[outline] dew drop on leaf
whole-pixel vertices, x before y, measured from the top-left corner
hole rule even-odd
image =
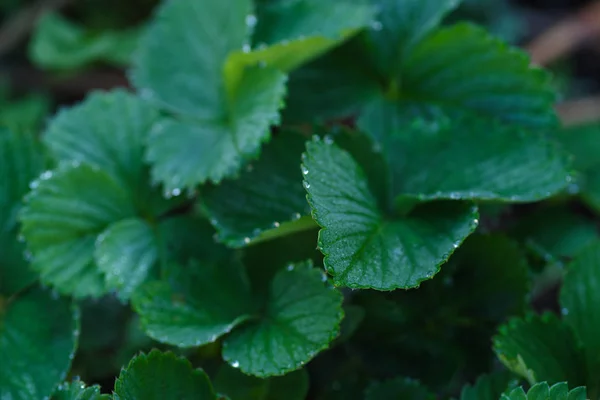
[[[310,184],[306,181],[305,182],[304,180],[303,185],[305,189],[309,189],[310,188]]]
[[[255,15],[251,14],[250,14],[246,16],[246,20],[245,21],[247,26],[251,28],[252,28],[256,25],[257,21],[257,17]]]
[[[379,21],[372,21],[370,27],[371,25],[371,29],[375,31],[381,31],[383,27],[382,23]]]
[[[303,175],[307,175],[309,172],[308,168],[306,168],[303,164],[301,167]]]

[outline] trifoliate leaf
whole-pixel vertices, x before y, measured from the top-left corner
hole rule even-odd
[[[33,184],[34,188],[28,196],[27,202],[20,215],[23,235],[33,256],[32,265],[34,269],[40,272],[42,281],[51,285],[60,292],[78,297],[92,296],[97,297],[106,292],[104,277],[94,264],[94,245],[96,238],[109,224],[134,215],[134,209],[129,195],[124,187],[109,174],[84,164],[79,165],[64,165],[56,171],[47,171]]]
[[[372,382],[365,391],[365,400],[393,400],[400,399],[423,400],[434,400],[436,397],[417,381],[412,379],[404,378],[398,378],[382,382]]]
[[[156,349],[147,354],[142,354],[132,359],[127,367],[123,369],[115,383],[114,394],[114,400],[163,400],[167,399],[190,400],[213,400],[217,399],[207,375],[200,369],[194,369],[187,359],[178,357],[171,353],[162,353]]]
[[[305,176],[305,184],[314,219],[323,228],[320,232],[318,246],[325,256],[325,268],[333,277],[335,284],[357,288],[372,288],[380,290],[415,287],[438,272],[440,266],[458,246],[477,226],[477,211],[471,204],[454,202],[436,203],[417,208],[406,217],[388,219],[378,207],[377,200],[370,191],[364,172],[348,153],[327,142],[312,142],[307,144],[307,151],[303,166],[307,172]]]
[[[530,315],[527,319],[514,318],[500,328],[494,339],[494,349],[499,358],[506,367],[515,373],[525,378],[532,384],[543,381],[554,383],[567,381],[574,385],[585,383],[584,357],[569,326],[552,314],[547,313],[542,316]]]
[[[580,253],[567,269],[560,295],[560,302],[564,321],[573,328],[576,336],[583,345],[587,368],[589,372],[588,386],[593,398],[600,395],[600,377],[598,373],[600,369],[600,313],[597,308],[600,303],[600,244],[594,243]]]
[[[580,251],[599,237],[595,222],[586,217],[575,213],[563,207],[546,207],[530,214],[521,219],[514,231],[515,235],[525,242],[528,247],[540,257],[548,261],[558,261],[562,258],[571,258],[576,256]],[[549,214],[553,218],[548,218]]]
[[[387,148],[394,175],[393,194],[415,197],[422,199],[463,199],[498,200],[516,202],[532,202],[546,198],[564,189],[570,182],[567,157],[559,147],[541,136],[512,127],[503,126],[486,120],[467,118],[431,130],[427,124],[415,123],[395,138],[387,138],[382,147]]]
[[[382,97],[366,106],[358,122],[359,128],[381,138],[390,128],[394,130],[416,117],[437,119],[467,112],[474,112],[481,116],[523,126],[536,128],[553,127],[557,121],[552,105],[556,98],[549,80],[549,76],[544,70],[532,68],[525,54],[492,37],[482,29],[465,23],[437,30],[412,47],[389,83],[386,96],[390,100],[384,101]]]
[[[372,20],[375,10],[366,0],[326,2],[315,0],[297,0],[299,1],[279,2],[259,7],[257,15],[248,15],[245,22],[253,29],[255,25],[253,40],[255,49],[246,48],[235,52],[230,55],[227,61],[226,73],[235,73],[241,66],[261,63],[287,72],[314,58],[330,49],[353,34],[359,29],[367,25]]]
[[[263,66],[250,67],[231,77],[223,71],[229,53],[248,46],[250,30],[245,21],[251,10],[251,0],[226,1],[210,0],[199,4],[192,0],[175,0],[163,4],[142,43],[132,79],[142,96],[177,114],[180,119],[167,119],[156,126],[149,139],[146,157],[153,165],[153,180],[162,181],[169,192],[184,187],[190,187],[208,180],[218,182],[227,177],[234,176],[243,165],[258,154],[261,144],[270,138],[269,126],[279,121],[279,112],[285,93],[285,75],[277,70]]]
[[[120,89],[110,92],[93,92],[81,103],[71,108],[63,109],[51,120],[44,136],[44,142],[58,160],[81,162],[103,169],[128,188],[135,200],[136,207],[146,215],[159,214],[165,211],[166,205],[157,189],[150,187],[148,169],[143,160],[144,144],[152,127],[159,117],[159,113],[155,108],[134,95]]]
[[[480,376],[473,385],[467,385],[461,390],[460,400],[497,400],[509,387],[512,378],[511,374],[506,371],[502,371]]]
[[[374,57],[380,66],[380,73],[384,76],[389,77],[398,70],[404,58],[414,45],[420,41],[425,35],[437,27],[444,16],[457,7],[461,1],[457,0],[376,0],[372,1],[378,6],[379,13],[368,32],[368,39],[374,48]]]
[[[594,124],[574,127],[560,130],[556,133],[556,137],[564,147],[573,157],[573,164],[578,173],[577,178],[569,188],[569,192],[575,193],[579,193],[583,201],[589,206],[597,212],[600,212],[600,162],[597,155],[600,151],[600,125]]]
[[[586,387],[578,387],[569,391],[566,382],[558,383],[550,387],[547,382],[541,382],[531,387],[527,393],[520,387],[513,390],[508,394],[503,394],[499,400],[587,400]]]
[[[0,398],[8,400],[27,400],[48,398],[56,387],[64,378],[70,368],[74,354],[79,333],[79,312],[69,301],[36,287],[7,300],[0,298]]]
[[[140,288],[133,296],[133,307],[140,316],[144,329],[149,336],[161,342],[183,347],[197,346],[213,342],[252,316],[256,311],[251,297],[249,283],[242,267],[238,262],[230,261],[225,263],[201,264],[194,263],[185,268],[175,268],[175,273],[170,280],[171,284],[164,281],[149,282]]]
[[[99,270],[105,274],[107,288],[117,290],[120,299],[127,300],[140,285],[147,280],[158,257],[158,239],[152,227],[142,220],[137,218],[132,218],[113,223],[97,237],[94,258]]]
[[[275,275],[271,285],[264,314],[260,319],[251,321],[232,332],[223,342],[223,358],[230,364],[245,373],[261,377],[281,375],[297,369],[309,361],[328,346],[339,333],[339,325],[343,317],[341,293],[326,285],[326,279],[322,272],[312,267],[312,263],[292,265]]]
[[[29,189],[29,183],[43,170],[45,163],[40,146],[31,134],[15,134],[0,128],[0,240],[1,244],[0,249],[0,295],[10,296],[35,281],[37,276],[29,267],[23,258],[24,246],[17,241],[17,222],[16,218],[21,205],[22,198]]]
[[[65,382],[58,387],[52,396],[50,400],[109,400],[112,398],[108,395],[102,395],[100,391],[100,386],[94,385],[90,387],[86,387],[85,383],[78,379],[75,379],[71,382]]]
[[[95,32],[87,30],[56,13],[45,13],[39,20],[34,30],[29,49],[30,59],[38,66],[45,69],[67,70],[81,68],[98,61],[118,66],[127,65],[136,46],[140,32],[138,28],[121,31],[110,30]]]
[[[220,241],[234,247],[239,247],[255,242],[315,227],[314,223],[309,216],[309,209],[300,178],[300,161],[305,141],[304,137],[291,132],[284,132],[266,147],[260,160],[254,164],[250,164],[248,170],[237,180],[223,182],[221,185],[209,188],[202,193],[207,215],[218,232]]]
[[[236,369],[224,364],[218,371],[214,379],[214,384],[215,390],[219,393],[227,395],[232,400],[302,400],[306,399],[309,387],[309,380],[308,373],[303,369],[290,373],[280,377],[274,377],[266,379],[261,379],[246,375]]]

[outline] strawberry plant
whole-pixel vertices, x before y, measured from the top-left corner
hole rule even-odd
[[[86,92],[77,102],[28,95],[24,100],[0,100],[0,152],[0,400],[74,399],[229,399],[233,400],[320,399],[600,400],[600,241],[596,224],[600,205],[600,130],[596,124],[564,128],[556,113],[557,85],[550,72],[532,65],[527,54],[465,17],[482,11],[458,0],[165,0],[159,3],[139,1],[139,9],[153,9],[148,18],[118,16],[110,27],[86,5],[74,5],[70,15],[88,15],[77,23],[55,11],[38,19],[27,53],[34,65],[60,78],[102,65],[127,68],[127,83]],[[553,298],[540,310],[535,301],[555,288],[561,293]],[[59,107],[42,122],[51,100]]]

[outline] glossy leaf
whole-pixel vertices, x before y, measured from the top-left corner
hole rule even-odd
[[[375,0],[374,3],[378,6],[379,14],[368,32],[368,38],[374,48],[374,57],[380,65],[382,76],[390,77],[399,68],[402,62],[413,46],[421,40],[431,31],[437,28],[444,16],[453,10],[460,4],[462,0]]]
[[[560,299],[564,321],[573,328],[577,338],[583,345],[586,364],[589,378],[587,384],[592,396],[600,395],[600,379],[597,373],[600,369],[600,314],[597,309],[600,302],[600,264],[600,247],[599,243],[594,243],[581,252],[568,268],[561,288]]]
[[[245,19],[251,12],[250,0],[236,0],[232,3],[212,0],[200,4],[189,0],[176,0],[163,4],[142,42],[133,75],[133,81],[143,97],[178,115],[181,119],[167,119],[156,125],[149,138],[146,158],[153,166],[152,179],[163,182],[168,191],[180,190],[209,180],[215,182],[235,175],[244,164],[258,154],[261,144],[270,138],[269,126],[279,121],[279,112],[285,92],[285,75],[277,70],[259,66],[247,68],[233,77],[223,71],[229,53],[248,46],[249,29]]]
[[[38,66],[45,69],[64,70],[69,70],[81,68],[97,62],[103,62],[119,66],[127,65],[136,46],[140,32],[140,28],[135,28],[121,31],[111,30],[96,32],[90,31],[70,21],[56,13],[46,13],[38,20],[29,49],[30,59]]]
[[[505,371],[502,371],[494,373],[481,375],[473,385],[467,385],[461,390],[460,400],[497,400],[504,392],[508,390],[511,379],[511,374]]]
[[[220,393],[225,394],[232,400],[305,400],[309,389],[309,380],[308,373],[304,369],[293,372],[280,377],[274,377],[266,379],[260,379],[246,375],[232,367],[224,365],[217,371],[214,381],[215,390]]]
[[[142,326],[148,335],[158,341],[182,347],[197,346],[213,342],[252,316],[255,311],[246,275],[239,263],[232,261],[226,263],[202,264],[192,263],[185,269],[173,267],[174,273],[170,280],[173,284],[163,281],[148,282],[137,291],[132,299],[134,308],[141,317]]]
[[[65,377],[70,368],[75,351],[79,332],[79,312],[68,300],[52,294],[47,290],[32,288],[6,303],[5,300],[0,301],[0,398],[8,400],[26,400],[47,398]]]
[[[176,356],[172,353],[162,353],[156,349],[147,354],[142,354],[133,358],[127,367],[122,369],[120,374],[115,383],[114,394],[114,400],[136,400],[140,399],[151,400],[162,400],[171,398],[181,400],[213,400],[217,399],[207,375],[200,369],[194,369],[188,360]]]
[[[51,397],[52,400],[111,400],[110,396],[106,394],[102,395],[100,391],[100,386],[96,385],[88,387],[79,379],[75,379],[71,382],[66,382],[60,385]]]
[[[434,400],[436,397],[417,381],[406,378],[395,378],[395,379],[382,382],[372,382],[366,390],[364,400],[391,400],[400,399],[423,400]]]
[[[494,339],[494,350],[504,365],[513,372],[525,378],[532,384],[544,381],[555,383],[568,380],[573,385],[584,383],[585,375],[584,357],[569,326],[552,314],[547,313],[542,316],[530,316],[525,319],[514,318],[500,328],[499,333]]]
[[[56,171],[46,171],[36,183],[20,215],[22,229],[28,248],[33,255],[32,265],[34,269],[40,272],[42,281],[51,285],[60,292],[78,297],[92,296],[97,297],[105,293],[106,289],[103,276],[93,261],[95,238],[110,224],[135,214],[128,192],[112,176],[85,164],[80,165],[64,165]]]
[[[546,382],[542,382],[531,387],[527,393],[523,389],[522,387],[515,389],[508,394],[503,394],[500,400],[586,400],[587,398],[585,387],[578,387],[569,391],[566,381],[550,386]]]
[[[339,326],[344,314],[341,307],[343,298],[340,292],[327,286],[325,277],[321,271],[312,267],[312,263],[293,265],[276,274],[272,282],[264,313],[260,319],[250,321],[232,332],[223,342],[223,358],[231,365],[247,374],[263,377],[284,374],[299,368],[329,346],[330,342],[339,334]]]
[[[477,224],[477,211],[471,204],[457,203],[437,203],[418,208],[406,217],[390,219],[378,207],[377,201],[370,191],[364,172],[348,153],[327,142],[313,142],[308,144],[303,166],[307,172],[305,182],[314,219],[323,228],[320,232],[318,246],[325,256],[325,268],[333,277],[335,284],[357,288],[372,288],[380,290],[416,287],[421,282],[431,278],[439,271],[439,267],[468,235],[474,230]]]
[[[300,135],[290,132],[284,132],[281,137],[277,137],[265,148],[260,160],[255,164],[251,164],[249,169],[238,179],[224,182],[220,185],[209,188],[203,192],[203,199],[206,212],[219,234],[219,240],[233,247],[241,247],[249,243],[292,233],[296,231],[313,228],[315,223],[309,218],[301,218],[309,215],[309,209],[300,178],[300,160],[304,147],[305,139]]]
[[[142,220],[135,218],[123,220],[112,224],[97,237],[95,248],[94,259],[100,271],[104,273],[107,288],[117,290],[119,297],[123,300],[127,300],[138,287],[147,280],[158,258],[159,247],[158,240],[152,227]]]
[[[530,202],[542,200],[566,188],[571,180],[567,158],[559,147],[536,134],[478,119],[467,118],[458,120],[429,131],[429,125],[416,123],[394,138],[387,138],[388,155],[394,171],[393,194],[425,199],[460,199],[495,200],[517,202]]]

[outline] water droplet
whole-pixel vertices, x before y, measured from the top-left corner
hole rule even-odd
[[[245,244],[249,244],[251,241],[252,240],[248,237],[245,237],[243,240]]]
[[[383,27],[382,23],[379,21],[373,20],[370,25],[373,30],[377,31],[381,31]]]
[[[251,48],[249,44],[245,44],[242,49],[244,53],[249,53],[251,50]]]
[[[278,228],[280,227],[280,223],[278,222],[274,222],[273,225],[273,227]]]
[[[257,49],[262,50],[268,47],[268,45],[266,43],[262,42],[260,43],[256,46]]]
[[[71,162],[72,167],[76,168],[80,166],[81,164],[79,160],[74,160],[73,162],[72,160],[72,164]]]
[[[303,181],[303,185],[305,189],[309,189],[310,187],[310,183],[306,182],[308,181]]]
[[[307,175],[309,172],[308,168],[303,165],[302,164],[301,168],[303,175]]]
[[[294,213],[292,217],[293,220],[297,220],[301,218],[301,214],[299,213]]]
[[[458,248],[459,246],[459,244],[458,243],[454,243],[453,245],[454,249]]]
[[[329,145],[330,145],[334,143],[334,140],[332,136],[331,135],[327,135],[325,136],[324,137],[324,142]]]
[[[245,21],[247,26],[251,28],[252,28],[256,25],[257,21],[257,17],[255,15],[251,14],[249,14],[248,16],[247,14]]]
[[[286,268],[287,271],[293,271],[295,267],[294,264],[288,264]]]
[[[573,178],[573,177],[569,175],[569,176],[566,177],[566,182],[572,182]]]
[[[180,188],[176,188],[172,190],[171,193],[172,196],[176,197],[180,195],[181,195],[182,191]]]
[[[473,222],[475,224],[479,224],[479,220],[478,219],[474,219]]]
[[[321,138],[319,137],[321,136],[315,135],[312,136],[312,141],[315,142],[320,142]]]
[[[38,187],[39,185],[39,181],[37,180],[33,180],[35,181],[30,182],[29,187],[30,189],[34,189]]]
[[[52,171],[48,170],[44,172],[43,172],[40,177],[42,180],[46,180],[52,177],[53,174]]]
[[[235,368],[239,368],[239,361],[235,360],[237,361],[233,361],[231,364],[232,367]]]
[[[568,315],[569,313],[569,309],[567,308],[562,308],[561,311],[562,315]]]
[[[20,233],[17,238],[18,241],[22,243],[25,242],[25,238],[23,234]]]

